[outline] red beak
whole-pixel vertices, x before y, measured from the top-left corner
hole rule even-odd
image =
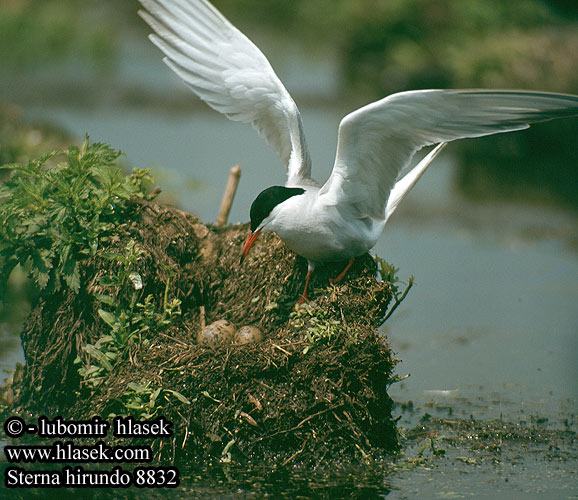
[[[262,229],[258,229],[250,234],[247,238],[244,245],[242,252],[242,255],[240,260],[240,264],[241,264],[249,252],[251,248],[259,236],[261,232]]]

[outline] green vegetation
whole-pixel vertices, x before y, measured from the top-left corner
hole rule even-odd
[[[115,270],[103,276],[98,276],[98,281],[101,286],[115,288],[115,294],[106,294],[95,292],[95,298],[110,310],[98,308],[98,315],[110,327],[110,332],[99,337],[95,343],[88,343],[81,348],[88,356],[87,362],[78,370],[86,386],[94,389],[103,381],[107,372],[111,372],[117,362],[125,360],[127,349],[135,342],[146,346],[150,341],[144,336],[151,331],[161,331],[173,323],[173,318],[181,314],[180,307],[181,301],[177,299],[169,300],[169,291],[170,279],[166,281],[163,305],[158,309],[153,294],[149,294],[140,302],[143,286],[142,278],[135,267],[144,253],[134,241],[130,240],[126,246],[124,254],[103,253],[102,257],[117,264],[110,267]],[[75,363],[81,363],[82,359],[77,356]]]
[[[260,28],[302,40],[308,49],[315,47],[336,49],[347,85],[359,95],[378,97],[395,91],[424,87],[530,87],[561,91],[576,91],[578,87],[578,62],[574,56],[578,50],[578,4],[572,0],[459,0],[294,0],[290,2],[272,2],[268,0],[214,0],[215,5],[234,23],[244,30]],[[115,48],[120,30],[126,31],[127,26],[143,29],[143,39],[147,29],[135,13],[139,7],[137,0],[90,2],[86,0],[11,0],[0,7],[0,60],[6,65],[22,69],[72,57],[110,65],[115,59]]]
[[[575,55],[578,50],[578,4],[569,0],[485,0],[318,0],[298,0],[273,4],[267,0],[221,0],[215,2],[231,20],[241,23],[261,22],[266,18],[270,25],[305,41],[306,45],[337,47],[348,88],[355,88],[357,94],[379,97],[400,90],[429,87],[531,87],[562,91],[576,91],[578,87],[578,62]]]
[[[29,159],[39,156],[47,151],[58,149],[72,142],[69,134],[54,125],[43,123],[34,123],[26,122],[22,117],[22,110],[18,107],[0,101],[0,165],[16,163],[26,163]],[[6,177],[5,172],[0,171],[0,181]]]
[[[122,397],[122,403],[128,414],[138,420],[151,419],[159,415],[171,397],[186,405],[192,404],[187,398],[180,393],[171,389],[153,388],[151,381],[144,381],[141,383],[131,382],[127,384],[127,388]],[[116,415],[113,414],[108,416],[111,418]]]
[[[67,149],[50,152],[30,161],[26,165],[14,164],[1,166],[11,171],[10,178],[0,186],[0,296],[2,296],[11,272],[17,264],[21,265],[43,293],[48,294],[61,288],[64,284],[76,292],[80,289],[80,260],[90,256],[94,256],[102,241],[110,237],[114,230],[117,214],[131,197],[146,197],[152,181],[147,170],[136,169],[131,176],[125,176],[115,162],[121,154],[106,145],[98,143],[90,144],[88,138],[81,147],[71,146]]]
[[[113,53],[113,37],[110,29],[111,23],[94,23],[95,14],[89,3],[81,0],[10,0],[2,3],[0,7],[0,59],[4,68],[9,67],[22,69],[40,65],[47,65],[56,60],[61,60],[71,56],[98,62],[107,65]]]
[[[155,294],[145,292],[139,268],[144,252],[132,238],[121,251],[113,250],[121,226],[132,211],[128,207],[130,200],[153,198],[149,193],[152,181],[147,170],[135,169],[131,175],[124,175],[117,164],[120,152],[100,143],[90,144],[88,136],[81,147],[74,146],[44,154],[26,164],[8,164],[1,167],[9,177],[0,187],[0,291],[4,293],[10,275],[15,266],[21,265],[40,294],[50,300],[65,296],[66,288],[78,295],[82,288],[92,296],[86,303],[95,303],[95,310],[103,325],[97,338],[82,344],[74,362],[81,379],[80,391],[87,390],[92,394],[119,364],[126,363],[131,347],[149,345],[149,334],[166,330],[180,314],[181,301],[169,295],[173,270],[165,266],[167,278],[160,301],[155,301]],[[155,387],[149,382],[127,382],[120,400],[127,413],[138,418],[152,418],[167,400],[174,398],[185,404],[190,404],[187,399],[175,390]],[[83,276],[83,261],[98,257],[102,263],[108,262],[107,271],[96,275]]]
[[[413,285],[414,281],[414,277],[410,275],[407,285],[401,294],[397,285],[401,282],[398,277],[399,268],[397,268],[375,254],[374,258],[377,264],[379,277],[384,282],[396,285],[392,290],[394,300],[393,304],[383,319],[384,322],[390,317],[401,303],[406,297]]]
[[[347,338],[351,338],[351,342],[357,342],[357,336],[355,331],[346,324],[336,319],[332,319],[327,311],[317,306],[306,303],[296,307],[294,311],[290,314],[289,326],[296,330],[302,330],[305,334],[305,339],[308,345],[303,350],[304,355],[317,344],[323,344],[328,345],[335,341],[340,334],[344,334]]]
[[[131,175],[125,176],[116,163],[121,153],[102,143],[90,144],[88,136],[83,145],[47,153],[25,164],[9,164],[1,167],[9,172],[9,179],[0,186],[0,222],[0,289],[5,290],[10,275],[15,265],[20,264],[43,295],[47,296],[66,287],[78,294],[81,286],[82,260],[98,255],[110,264],[110,271],[96,279],[98,284],[88,290],[101,305],[97,312],[102,321],[108,325],[108,330],[95,341],[82,345],[83,356],[77,356],[75,362],[81,365],[78,372],[82,379],[82,386],[94,391],[119,362],[126,362],[128,350],[133,344],[148,345],[147,333],[161,331],[172,324],[175,317],[181,314],[179,300],[170,298],[171,269],[166,269],[168,276],[161,305],[157,305],[153,294],[143,295],[143,281],[137,266],[144,252],[133,239],[127,243],[123,253],[98,250],[115,239],[115,230],[123,221],[127,203],[132,198],[147,198],[152,181],[147,170],[135,169]],[[123,405],[132,416],[149,419],[157,412],[161,392],[185,402],[186,398],[173,390],[164,390],[131,381],[123,397]]]

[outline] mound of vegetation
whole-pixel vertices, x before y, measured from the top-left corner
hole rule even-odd
[[[175,459],[293,462],[315,462],[380,454],[397,449],[398,441],[387,388],[394,380],[395,358],[377,328],[400,300],[394,268],[368,255],[358,259],[341,284],[329,284],[329,278],[337,276],[344,264],[327,265],[314,273],[310,287],[313,302],[294,309],[305,279],[306,262],[292,254],[274,234],[265,235],[242,266],[239,261],[242,245],[250,229],[244,225],[215,229],[180,210],[155,203],[148,171],[138,170],[126,177],[116,166],[117,152],[102,144],[89,144],[88,139],[82,147],[48,154],[25,165],[11,165],[11,178],[2,186],[0,258],[1,285],[17,263],[23,266],[41,290],[21,334],[27,366],[4,387],[5,413],[26,415],[60,415],[81,420],[97,414],[110,421],[115,415],[129,415],[141,421],[163,416],[173,423],[173,437],[150,442],[159,460]],[[264,335],[259,342],[207,344],[196,342],[202,328],[221,319],[237,326],[257,326]]]

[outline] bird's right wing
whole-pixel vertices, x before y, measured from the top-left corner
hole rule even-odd
[[[304,137],[300,114],[295,103],[261,51],[206,0],[139,0],[145,9],[138,12],[155,32],[149,39],[166,54],[165,62],[198,96],[214,109],[226,115],[229,119],[252,124],[259,133],[280,156],[288,171],[288,185],[309,182],[311,164]]]
[[[402,170],[408,165],[415,153],[424,146],[452,141],[457,139],[476,137],[524,129],[532,123],[558,118],[578,115],[578,96],[529,91],[455,90],[423,90],[398,93],[360,108],[343,118],[339,128],[337,152],[331,176],[320,191],[320,202],[345,208],[359,218],[370,217],[381,221],[387,217],[419,177],[424,169],[412,171],[409,178],[392,191]],[[425,167],[434,157],[429,157],[427,162],[420,164]]]

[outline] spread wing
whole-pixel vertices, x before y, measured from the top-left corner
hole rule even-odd
[[[304,138],[300,114],[295,103],[277,76],[263,53],[206,0],[139,0],[146,10],[138,12],[155,32],[149,39],[167,56],[163,60],[205,102],[214,109],[226,115],[229,119],[252,124],[258,132],[279,155],[289,171],[287,185],[307,182],[310,178],[311,163]]]
[[[385,218],[390,195],[403,168],[407,166],[415,153],[424,146],[456,140],[524,129],[532,123],[565,117],[578,115],[578,96],[528,91],[452,90],[422,90],[398,93],[365,106],[344,117],[340,123],[336,158],[330,178],[321,189],[320,195],[327,204],[346,204],[357,217]],[[408,182],[405,188],[402,182],[392,195],[398,201],[415,182]]]

